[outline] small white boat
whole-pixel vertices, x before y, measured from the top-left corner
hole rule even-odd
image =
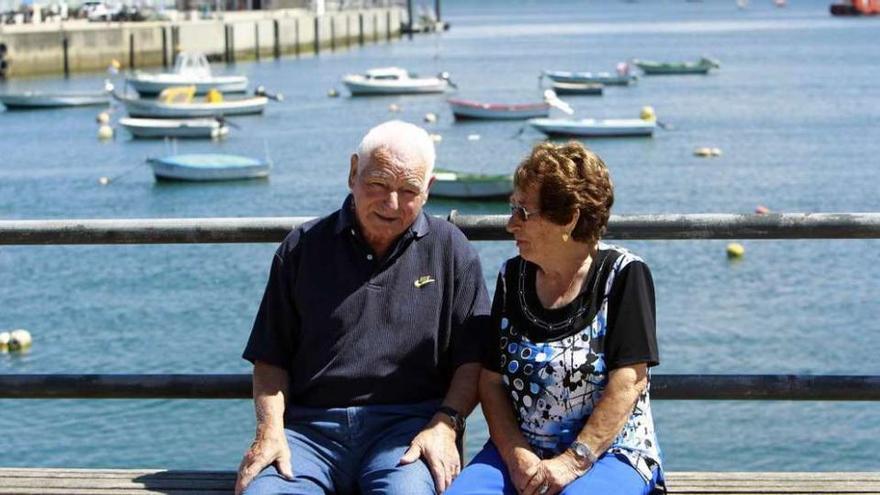
[[[173,118],[178,119],[211,117],[237,115],[259,114],[263,112],[268,102],[268,97],[264,96],[243,97],[227,99],[220,97],[216,99],[207,98],[201,101],[193,100],[194,88],[190,86],[185,88],[166,88],[157,100],[145,99],[121,95],[114,93],[114,97],[123,104],[131,117],[154,118]]]
[[[629,85],[637,82],[637,78],[635,74],[630,74],[628,70],[619,73],[601,72],[582,72],[554,71],[544,70],[541,77],[546,77],[554,82],[561,83],[580,83],[601,84],[606,86],[617,85]]]
[[[214,88],[222,93],[245,93],[248,82],[248,77],[239,75],[219,76],[213,76],[210,66],[204,54],[183,52],[178,55],[172,72],[155,74],[149,73],[137,72],[126,78],[126,83],[143,96],[152,96],[157,95],[167,88],[177,86],[194,86],[197,94],[204,94]]]
[[[602,96],[604,89],[604,85],[600,83],[573,83],[557,82],[553,81],[551,86],[555,93],[566,95],[585,95]]]
[[[131,118],[121,118],[118,123],[136,138],[163,138],[167,137],[182,138],[200,138],[205,139],[218,138],[228,135],[229,127],[219,119],[210,118],[196,119],[153,119]]]
[[[110,95],[106,92],[72,93],[47,93],[35,91],[29,91],[20,93],[0,93],[0,102],[9,110],[42,109],[87,106],[108,105],[110,101]]]
[[[549,116],[550,104],[546,102],[538,102],[518,104],[488,103],[459,99],[447,100],[456,119],[483,119],[506,120],[516,120]]]
[[[459,199],[496,199],[509,197],[513,189],[513,175],[490,175],[465,173],[444,169],[435,169],[433,175],[434,179],[430,191],[430,196]]]
[[[436,77],[419,77],[401,68],[395,67],[369,69],[365,74],[350,74],[343,77],[342,82],[348,89],[352,96],[369,95],[415,94],[426,93],[441,93],[447,90],[450,86],[455,86],[448,80],[448,74],[443,73]]]
[[[648,137],[652,136],[656,127],[656,121],[643,119],[563,119],[547,118],[529,120],[529,124],[543,133],[552,136],[599,137],[630,137],[639,136]]]
[[[217,181],[267,178],[269,174],[271,166],[270,162],[242,156],[223,154],[181,154],[160,158],[151,158],[146,161],[152,167],[156,180],[191,181]]]

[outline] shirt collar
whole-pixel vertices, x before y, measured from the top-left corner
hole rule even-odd
[[[337,218],[336,225],[334,230],[337,235],[350,230],[358,230],[355,217],[353,195],[349,194],[344,201]],[[416,218],[412,225],[409,227],[404,235],[413,234],[417,239],[426,236],[430,231],[430,226],[424,209]]]

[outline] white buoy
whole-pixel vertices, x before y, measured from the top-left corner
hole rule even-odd
[[[442,142],[443,138],[442,135],[438,134],[430,134],[430,136],[433,142],[438,143]]]
[[[107,185],[110,183],[110,179],[108,177],[104,176],[103,176],[99,178],[98,181],[100,185]]]
[[[103,124],[99,127],[97,135],[100,140],[108,140],[113,138],[113,128],[107,124]]]
[[[3,331],[5,332],[0,332],[0,353],[8,352],[9,344],[11,337],[10,332]]]
[[[104,111],[99,113],[96,117],[96,121],[100,124],[108,124],[110,120],[110,116],[108,112]]]
[[[337,97],[339,96],[339,92],[334,88],[330,88],[332,89],[328,90],[327,95],[329,97]]]
[[[713,157],[717,157],[722,155],[722,152],[720,148],[714,147],[715,148],[711,148],[711,154]]]
[[[478,134],[470,134],[466,137],[470,141],[477,141],[481,139],[481,136]]]
[[[393,103],[389,105],[388,110],[391,112],[399,112],[401,111],[401,107],[397,104]]]
[[[10,331],[10,338],[8,346],[10,352],[20,352],[25,351],[32,346],[32,338],[30,333],[27,330],[21,329]]]
[[[438,118],[436,114],[432,112],[427,112],[429,113],[426,113],[423,120],[427,123],[436,123]]]

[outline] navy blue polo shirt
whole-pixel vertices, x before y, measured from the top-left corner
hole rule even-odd
[[[360,235],[349,195],[340,210],[292,230],[275,253],[267,285],[243,358],[253,362],[260,361],[288,370],[290,378],[289,403],[312,407],[339,407],[374,404],[403,404],[443,398],[457,366],[481,361],[482,343],[490,308],[478,255],[464,235],[451,223],[422,213],[382,259],[378,259]]]

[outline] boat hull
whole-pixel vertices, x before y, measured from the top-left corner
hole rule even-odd
[[[229,130],[228,126],[222,125],[214,119],[191,119],[185,120],[124,118],[119,120],[119,124],[123,127],[135,138],[148,139],[156,139],[169,137],[191,139],[206,139],[219,138],[228,134]]]
[[[364,79],[348,78],[344,78],[343,83],[346,87],[352,96],[387,95],[410,94],[420,94],[443,93],[448,88],[448,84],[445,80],[434,78],[421,82],[417,82],[413,80],[401,82],[393,81],[368,81]]]
[[[228,155],[183,155],[161,158],[153,158],[146,160],[152,169],[157,180],[169,181],[206,182],[257,179],[267,178],[272,167],[269,163],[244,157]]]
[[[173,118],[180,119],[206,117],[259,114],[263,112],[268,101],[267,97],[256,97],[237,100],[228,100],[218,103],[165,103],[154,100],[149,100],[120,97],[118,98],[125,106],[129,116],[145,118]]]
[[[711,67],[692,67],[670,68],[639,66],[645,75],[707,75]]]
[[[564,83],[601,84],[605,86],[624,86],[637,83],[637,76],[633,75],[619,75],[608,73],[574,72],[556,71],[546,71],[542,74],[553,82]]]
[[[528,123],[541,132],[550,136],[585,137],[652,137],[656,126],[656,122],[637,119],[614,119],[602,120],[590,119],[578,120],[556,119],[532,119]]]
[[[544,117],[549,116],[550,105],[545,103],[511,105],[482,103],[459,100],[449,100],[448,102],[455,118],[461,120],[475,119],[496,120],[523,120],[531,118]]]
[[[10,94],[4,94],[0,95],[0,102],[9,110],[46,109],[72,107],[89,106],[108,105],[110,101],[110,96],[105,93],[83,94],[47,94],[26,92],[28,93]]]
[[[247,90],[248,79],[244,76],[223,76],[209,79],[201,78],[175,77],[159,77],[164,75],[140,74],[131,77],[126,80],[127,84],[137,91],[140,95],[153,96],[157,95],[169,87],[184,86],[195,86],[195,94],[205,94],[214,88],[223,93],[243,93]]]
[[[484,200],[495,199],[507,199],[513,191],[513,176],[496,175],[462,174],[446,170],[436,169],[434,175],[434,180],[431,186],[430,195],[439,198]]]
[[[555,93],[559,95],[584,95],[599,96],[603,95],[604,87],[602,84],[592,83],[572,83],[554,82],[551,86]]]

